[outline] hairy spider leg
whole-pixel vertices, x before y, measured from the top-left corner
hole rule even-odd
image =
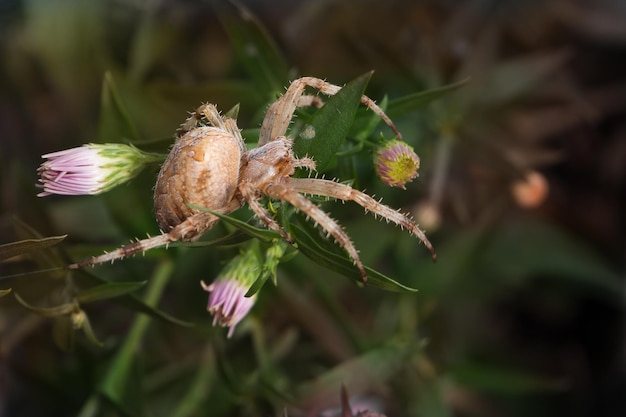
[[[204,115],[210,123],[219,128],[233,135],[237,141],[240,148],[241,153],[245,152],[246,148],[245,143],[240,130],[237,124],[236,120],[229,117],[222,117],[217,109],[215,105],[205,105],[202,111]]]
[[[242,159],[242,179],[238,187],[241,194],[241,198],[247,202],[249,206],[260,220],[270,229],[280,234],[288,243],[293,244],[293,240],[289,235],[273,218],[268,211],[259,201],[260,198],[263,194],[263,185],[259,184],[259,178],[254,179],[254,174],[248,175],[256,169],[250,167],[252,164],[263,163],[265,153],[262,151],[271,147],[276,148],[276,144],[282,140],[289,150],[287,160],[287,173],[277,173],[277,178],[287,178],[293,174],[293,169],[298,168],[304,168],[310,171],[314,171],[316,167],[314,160],[307,157],[299,159],[294,158],[291,150],[292,140],[285,137],[280,137],[271,144],[268,144],[265,148],[259,147],[247,152]],[[286,163],[282,160],[281,165]],[[269,161],[273,161],[270,156]]]
[[[294,243],[293,239],[289,235],[272,217],[265,207],[259,202],[258,191],[250,183],[240,184],[240,191],[243,197],[257,217],[270,229],[280,234],[280,236],[290,244]]]
[[[339,92],[342,87],[331,84],[321,79],[312,77],[303,77],[292,82],[283,96],[282,96],[270,106],[262,123],[259,139],[259,146],[261,146],[277,137],[285,134],[293,115],[297,107],[313,104],[319,105],[323,103],[315,102],[308,98],[302,99],[305,88],[310,87],[318,90],[323,94],[331,96]],[[367,96],[361,96],[361,103],[370,109],[386,123],[392,130],[398,139],[402,141],[402,136],[392,121],[376,103]]]
[[[190,115],[180,127],[176,130],[176,137],[179,138],[183,136],[190,131],[197,127],[201,120],[203,116],[215,127],[219,127],[218,125],[222,124],[219,118],[213,118],[210,116],[216,112],[219,117],[219,112],[216,107],[212,104],[207,103],[201,105],[194,111]]]
[[[336,242],[345,249],[355,265],[359,270],[361,274],[363,283],[367,284],[367,274],[354,245],[344,230],[340,227],[338,223],[316,205],[302,195],[297,192],[288,184],[268,184],[264,190],[266,195],[270,197],[289,202],[297,209],[313,219],[319,226],[335,239]]]
[[[318,96],[314,95],[306,95],[306,94],[301,96],[298,100],[297,108],[298,107],[313,107],[320,108],[324,105],[324,101]]]
[[[355,202],[365,209],[407,230],[422,241],[431,254],[433,261],[436,261],[436,253],[432,245],[423,232],[409,217],[379,202],[367,194],[356,190],[347,185],[324,179],[310,178],[290,178],[288,185],[294,190],[301,193],[324,196],[345,201],[347,200]]]
[[[107,253],[82,261],[68,265],[65,269],[77,269],[88,266],[92,266],[106,262],[110,262],[152,249],[169,245],[171,243],[184,239],[189,236],[194,237],[199,237],[205,226],[199,226],[209,223],[209,227],[206,230],[210,229],[219,219],[211,214],[203,212],[193,215],[167,233],[134,242]]]
[[[198,126],[203,117],[213,126],[232,134],[238,142],[240,149],[242,153],[246,150],[244,140],[235,120],[231,118],[222,116],[217,108],[214,104],[207,103],[198,107],[190,116],[179,128],[176,133],[177,137],[180,138],[185,134]]]

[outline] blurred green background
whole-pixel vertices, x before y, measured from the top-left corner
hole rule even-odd
[[[626,416],[626,336],[624,319],[626,243],[626,4],[618,0],[239,1],[240,9],[227,2],[155,0],[1,0],[0,11],[0,244],[34,237],[68,235],[62,245],[0,262],[0,290],[11,288],[13,293],[0,297],[0,416],[198,416],[339,415],[341,385],[345,386],[356,410],[359,404],[391,416]],[[215,103],[224,111],[240,103],[239,125],[251,139],[269,103],[297,76],[315,76],[341,85],[371,70],[376,70],[365,93],[379,102],[467,80],[463,85],[421,109],[390,115],[421,158],[420,177],[404,190],[386,188],[375,176],[368,151],[345,157],[325,174],[346,181],[415,216],[437,249],[440,260],[433,265],[419,242],[397,228],[374,219],[354,204],[324,203],[323,207],[346,228],[366,264],[419,291],[398,293],[358,286],[300,255],[279,266],[278,287],[266,284],[250,316],[227,341],[224,330],[212,327],[199,281],[213,279],[237,247],[174,248],[72,274],[30,272],[93,255],[158,230],[152,214],[152,192],[157,168],[148,169],[131,183],[98,197],[36,197],[37,170],[43,154],[92,142],[130,142],[148,151],[166,151],[179,124],[202,102]],[[135,294],[83,306],[101,348],[79,332],[73,337],[64,320],[33,313],[16,301],[15,292],[33,306],[52,307],[63,303],[74,289],[101,280],[151,282]],[[221,224],[208,234],[222,237],[229,228]],[[159,305],[145,313],[151,297]],[[154,283],[164,284],[160,297]]]

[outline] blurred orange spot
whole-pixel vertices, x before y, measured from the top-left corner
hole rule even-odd
[[[549,191],[549,185],[547,179],[539,172],[531,170],[527,172],[525,178],[513,183],[511,187],[511,192],[515,200],[520,207],[529,209],[537,207],[543,203],[546,199]]]

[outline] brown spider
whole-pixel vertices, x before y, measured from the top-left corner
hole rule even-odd
[[[258,147],[246,151],[244,141],[234,119],[222,116],[213,104],[205,104],[199,107],[177,132],[177,139],[161,169],[155,186],[154,199],[156,218],[163,234],[135,242],[111,252],[68,266],[73,269],[115,260],[174,242],[196,240],[220,219],[212,214],[189,206],[200,206],[221,214],[231,213],[247,203],[255,214],[268,228],[277,232],[288,241],[293,241],[259,201],[263,196],[287,202],[313,219],[346,250],[366,282],[367,275],[356,249],[348,236],[338,223],[302,194],[308,194],[353,201],[370,211],[406,229],[421,240],[436,259],[434,249],[424,234],[409,217],[380,203],[368,195],[349,186],[325,179],[311,178],[291,178],[297,167],[315,170],[315,162],[309,158],[296,158],[292,150],[292,140],[284,136],[296,107],[323,104],[317,97],[304,94],[305,87],[311,87],[327,95],[335,95],[341,88],[316,78],[306,77],[293,81],[284,95],[270,106],[261,127]],[[390,119],[370,98],[363,96],[361,102],[387,123],[400,140],[400,134]],[[207,120],[208,125],[200,124],[201,119]]]

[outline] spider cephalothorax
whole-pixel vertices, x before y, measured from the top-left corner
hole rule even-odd
[[[213,226],[219,218],[212,214],[192,207],[202,207],[221,214],[228,214],[246,204],[266,226],[291,242],[289,236],[259,201],[264,197],[288,202],[311,218],[344,248],[366,281],[366,271],[351,240],[338,224],[303,194],[308,194],[353,201],[375,214],[404,228],[419,238],[427,247],[435,259],[435,252],[425,235],[409,217],[380,203],[368,195],[343,184],[320,178],[293,178],[296,168],[315,169],[315,162],[309,158],[297,158],[292,151],[292,140],[284,135],[295,110],[299,106],[321,104],[318,98],[303,94],[306,87],[312,87],[327,95],[336,94],[341,88],[316,78],[306,77],[294,81],[283,96],[270,106],[261,127],[258,147],[246,151],[245,144],[234,119],[220,115],[216,107],[210,103],[200,106],[177,132],[177,139],[160,171],[155,188],[154,198],[156,219],[164,234],[132,243],[117,250],[70,266],[74,268],[110,261],[176,241],[196,239]],[[363,96],[360,101],[383,119],[400,138],[399,133],[389,118],[370,98]]]

